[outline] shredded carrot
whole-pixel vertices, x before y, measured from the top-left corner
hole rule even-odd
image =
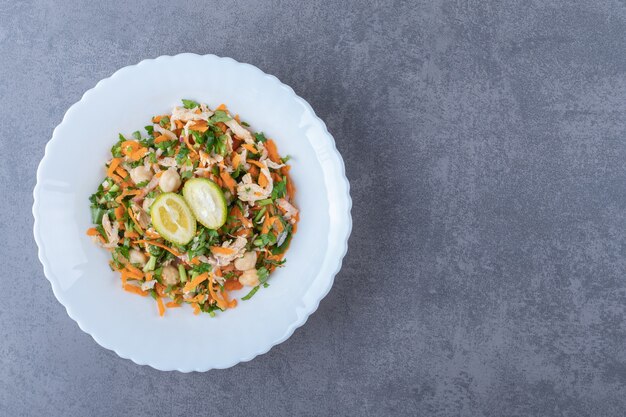
[[[275,217],[270,217],[270,215],[266,213],[262,228],[262,233],[264,234],[268,233],[270,228],[272,225],[274,221]]]
[[[273,222],[273,225],[279,235],[281,233],[284,231],[284,227],[282,222],[278,219]]]
[[[190,127],[189,125],[189,129],[203,133],[207,131],[208,129],[208,124],[206,121],[202,120],[197,120]]]
[[[215,109],[217,110],[221,110],[223,111],[227,109],[226,105],[222,103],[223,104],[221,104]]]
[[[88,229],[86,234],[89,236],[96,236],[100,235],[100,234],[96,228],[94,227]]]
[[[282,254],[272,255],[270,251],[266,249],[267,255],[264,257],[269,260],[280,261],[284,255],[284,253]]]
[[[141,146],[138,141],[127,140],[121,143],[121,150],[123,154],[128,156],[129,155],[140,148],[141,148]]]
[[[227,171],[222,170],[220,174],[220,176],[224,183],[228,188],[230,192],[234,195],[235,193],[237,183]]]
[[[218,296],[212,285],[212,281],[208,284],[208,288],[212,298],[215,300],[220,308],[224,309],[228,308],[227,304],[224,301],[224,300],[219,297]]]
[[[194,155],[195,154],[198,154],[197,149],[196,151],[190,143],[189,140],[188,135],[185,135],[183,138],[184,142],[188,149],[192,151]]]
[[[225,306],[221,308],[232,308],[236,307],[237,303],[236,300],[230,300],[227,292],[223,289],[222,288],[219,292],[222,298],[222,301],[224,305]],[[218,300],[218,304],[219,306],[219,302]]]
[[[288,177],[287,179],[286,190],[288,198],[289,198],[292,202],[295,197],[296,188],[290,178]]]
[[[143,234],[143,229],[139,224],[135,217],[134,213],[130,207],[129,206],[128,211],[129,216],[137,228],[140,233]]]
[[[161,119],[165,116],[157,115],[159,116],[155,116],[152,118],[152,122],[155,123],[160,123]]]
[[[176,250],[165,245],[157,242],[145,240],[137,240],[136,243],[143,243],[159,247],[166,250],[176,256],[178,257],[182,255],[177,251]]]
[[[161,236],[157,233],[151,230],[152,229],[148,229],[145,231],[145,235],[151,238],[156,239],[161,238]]]
[[[182,129],[184,126],[184,124],[179,120],[175,120],[176,127],[179,129]]]
[[[246,149],[250,152],[254,154],[258,154],[259,152],[257,148],[254,145],[246,143],[241,146]]]
[[[191,264],[196,265],[200,265],[201,263],[201,262],[198,257],[195,257],[190,260],[190,262]]]
[[[169,139],[165,135],[161,135],[156,138],[155,137],[154,143],[156,144],[168,141]]]
[[[126,178],[128,176],[128,172],[125,170],[120,166],[114,171],[122,178]]]
[[[161,297],[157,297],[156,299],[158,308],[159,316],[164,316],[165,312],[165,308]]]
[[[193,279],[185,284],[184,288],[183,289],[184,292],[188,292],[192,290],[198,286],[201,283],[209,278],[209,277],[208,273],[204,273],[197,276]]]
[[[236,290],[243,288],[243,285],[237,280],[227,280],[224,284],[224,288],[229,291]]]
[[[191,305],[194,311],[194,315],[199,315],[201,311],[201,310],[198,304],[196,303],[192,303]]]
[[[221,297],[222,295],[222,300],[224,300],[228,306],[229,303],[230,305],[230,298],[228,297],[228,293],[223,289],[219,289]]]
[[[142,147],[138,149],[130,154],[130,158],[134,161],[138,161],[140,159],[148,153],[148,149],[144,147]]]
[[[115,200],[116,202],[121,204],[124,197],[126,197],[130,195],[136,195],[141,194],[142,191],[140,190],[124,190]]]
[[[248,163],[256,166],[257,167],[261,168],[265,168],[265,165],[260,162],[256,160],[248,159],[247,161]]]
[[[170,302],[166,303],[166,307],[169,308],[177,308],[181,307],[181,305],[177,303],[172,301],[173,302]]]
[[[122,270],[120,276],[122,283],[122,285],[123,287],[127,285],[128,275],[128,271],[124,270]]]
[[[143,275],[138,275],[133,272],[129,271],[126,271],[125,274],[126,277],[129,278],[138,280],[142,280],[143,279]]]
[[[130,264],[126,264],[125,266],[126,274],[128,277],[136,279],[143,279],[144,275],[142,271],[136,268]]]
[[[264,188],[269,184],[268,180],[262,172],[259,175],[258,180],[258,184],[263,188]]]
[[[241,158],[240,154],[236,153],[235,152],[231,159],[231,166],[235,169],[237,169],[239,166],[241,162]]]
[[[232,214],[239,219],[243,226],[247,228],[252,227],[252,223],[249,219],[245,217],[241,211],[238,206],[234,206],[233,211],[232,209]]]
[[[126,291],[143,296],[147,296],[148,294],[148,292],[144,291],[140,288],[136,286],[129,284],[125,284],[123,287]]]
[[[113,179],[114,172],[117,168],[121,162],[123,160],[120,158],[113,158],[107,170],[107,176],[112,177]]]
[[[278,164],[282,162],[278,154],[277,148],[275,143],[272,139],[268,139],[264,144],[268,152],[268,157],[274,162]]]
[[[230,255],[235,253],[235,250],[231,248],[227,248],[219,246],[212,246],[210,251],[214,254],[223,255]]]
[[[204,302],[206,295],[207,294],[197,294],[196,296],[185,300],[189,303],[200,302]]]
[[[124,206],[122,205],[119,206],[114,209],[114,214],[117,220],[120,221],[121,221],[124,213]]]
[[[98,232],[96,228],[91,228],[87,230],[87,235],[90,236],[95,236],[99,239],[102,244],[106,244],[107,242],[107,240]]]
[[[220,292],[225,304],[226,304],[227,308],[232,308],[236,307],[236,300],[230,300],[228,294],[225,290],[223,290]]]
[[[236,123],[240,123],[240,118],[239,114],[236,114],[234,117],[234,119],[238,122]]]
[[[114,181],[116,183],[122,185],[123,180],[122,178],[115,174],[110,174],[109,177],[111,177]]]

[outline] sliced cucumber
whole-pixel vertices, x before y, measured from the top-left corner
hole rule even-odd
[[[152,204],[150,211],[152,224],[163,238],[173,243],[184,245],[193,239],[196,231],[196,221],[192,212],[182,197],[174,192],[160,194]]]
[[[194,178],[187,181],[183,188],[183,195],[196,218],[198,222],[210,229],[218,229],[226,222],[227,216],[227,207],[224,194],[217,184],[207,179],[199,178]]]

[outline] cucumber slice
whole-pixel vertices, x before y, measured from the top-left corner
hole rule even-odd
[[[224,194],[217,184],[207,179],[201,178],[194,178],[187,181],[183,188],[183,195],[196,218],[198,222],[210,229],[218,229],[226,222],[227,216],[227,206]]]
[[[191,241],[195,235],[196,229],[196,221],[192,212],[182,197],[174,192],[160,194],[152,204],[150,211],[152,224],[163,238],[175,244],[184,245]]]

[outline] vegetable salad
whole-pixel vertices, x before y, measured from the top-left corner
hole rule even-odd
[[[159,313],[162,317],[167,309],[189,304],[196,315],[204,312],[214,316],[217,309],[222,311],[237,306],[237,301],[229,292],[247,287],[249,291],[241,300],[248,300],[262,287],[267,287],[270,274],[285,263],[284,255],[296,230],[300,214],[294,204],[295,188],[289,176],[288,157],[281,157],[274,142],[261,132],[253,133],[247,124],[229,112],[224,104],[212,111],[207,105],[190,100],[182,100],[182,106],[175,107],[170,114],[153,117],[152,124],[145,127],[145,133],[136,130],[130,138],[119,134],[119,140],[111,149],[112,158],[106,163],[106,178],[90,198],[93,227],[86,232],[96,242],[111,253],[110,268],[120,272],[122,289],[143,296],[152,296],[156,301]]]

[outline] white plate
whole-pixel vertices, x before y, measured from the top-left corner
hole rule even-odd
[[[34,194],[34,236],[39,248],[39,258],[56,297],[66,308],[68,315],[103,347],[113,350],[120,356],[161,370],[204,371],[214,368],[226,368],[251,359],[287,339],[307,319],[330,289],[346,252],[351,227],[349,185],[345,176],[343,162],[325,125],[315,114],[310,105],[277,79],[250,65],[211,55],[182,54],[175,56],[164,56],[121,69],[84,94],[83,98],[69,109],[47,145],[45,155],[39,166]],[[262,289],[249,301],[240,302],[237,308],[211,317],[206,314],[194,316],[190,307],[168,310],[165,317],[159,318],[154,300],[122,291],[119,277],[108,268],[109,253],[95,246],[84,233],[91,226],[88,198],[105,176],[104,164],[119,133],[129,134],[149,124],[150,116],[167,112],[183,98],[206,102],[213,107],[224,103],[257,130],[276,140],[280,153],[292,156],[292,176],[297,189],[296,202],[301,211],[301,220],[286,257],[287,265],[272,275],[269,288]]]

